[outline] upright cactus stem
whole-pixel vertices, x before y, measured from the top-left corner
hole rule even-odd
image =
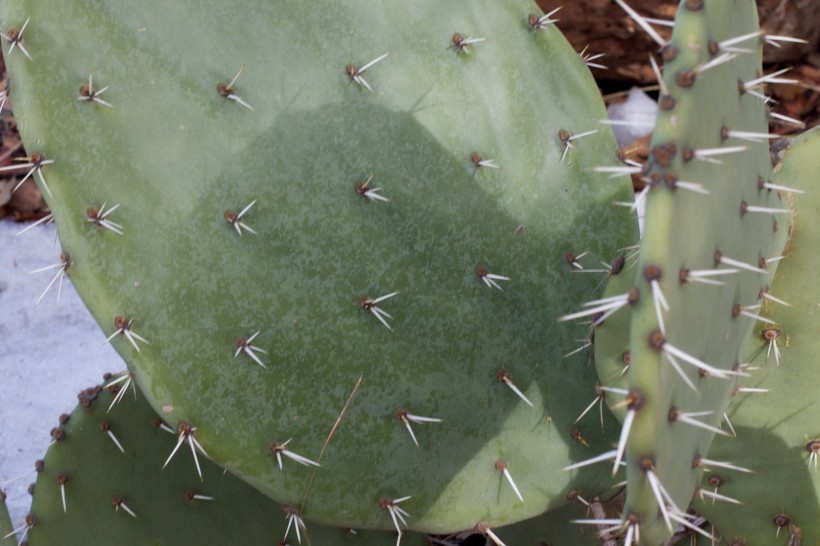
[[[599,327],[605,351],[596,351],[599,370],[610,385],[618,381],[616,359],[628,345],[629,361],[625,387],[633,396],[641,395],[642,405],[628,405],[621,438],[627,464],[627,492],[621,531],[633,542],[654,546],[664,545],[679,525],[694,527],[685,511],[700,482],[713,436],[724,433],[723,414],[730,398],[738,389],[738,378],[747,375],[745,349],[754,329],[766,321],[763,293],[771,283],[791,225],[791,208],[780,192],[762,188],[758,180],[771,180],[767,108],[758,91],[762,42],[758,32],[754,1],[738,0],[730,2],[681,1],[671,41],[659,40],[664,63],[660,107],[649,159],[642,172],[647,183],[645,229],[633,285],[640,295],[638,303],[617,319],[618,323]],[[629,320],[629,341],[616,339]],[[743,36],[743,53],[733,38]],[[616,279],[621,291],[626,282]]]

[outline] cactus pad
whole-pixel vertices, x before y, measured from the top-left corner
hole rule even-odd
[[[796,217],[786,257],[779,269],[770,292],[791,306],[768,302],[771,317],[775,324],[758,325],[747,346],[746,353],[749,364],[760,369],[744,385],[769,391],[749,400],[739,400],[729,407],[728,414],[737,434],[737,438],[717,438],[709,456],[753,470],[754,474],[733,472],[715,468],[704,480],[701,487],[740,501],[743,507],[724,502],[695,503],[694,507],[706,516],[724,535],[727,541],[740,540],[747,546],[797,544],[795,536],[803,539],[802,544],[817,544],[820,540],[820,412],[817,390],[820,379],[820,368],[817,364],[820,339],[817,290],[820,280],[816,249],[820,248],[820,232],[814,219],[820,215],[820,203],[815,183],[820,161],[820,130],[816,129],[796,139],[787,150],[773,182],[806,193],[794,196]]]
[[[625,311],[598,327],[603,343],[595,350],[602,381],[613,387],[624,364],[618,361],[629,348],[629,366],[620,396],[607,396],[607,402],[616,407],[625,424],[612,459],[626,461],[628,485],[623,517],[618,526],[630,542],[657,546],[666,543],[681,520],[688,521],[685,512],[704,470],[713,436],[724,433],[723,414],[740,376],[747,374],[744,350],[755,328],[765,321],[763,303],[791,226],[791,210],[782,193],[771,187],[767,107],[761,97],[761,39],[754,3],[746,0],[731,2],[681,1],[670,42],[657,37],[664,63],[659,112],[648,161],[643,171],[647,188],[638,198],[646,201],[645,230],[632,288],[615,278]],[[630,320],[629,340],[616,338],[626,320]]]
[[[13,546],[16,542],[13,533],[14,530],[6,503],[6,497],[4,492],[0,490],[0,546]]]
[[[171,460],[163,470],[163,463],[176,444],[175,432],[162,422],[140,394],[120,390],[122,401],[114,405],[117,389],[101,389],[97,387],[81,392],[81,404],[72,413],[61,418],[55,441],[44,458],[44,467],[36,482],[31,513],[37,518],[26,534],[30,546],[65,546],[107,542],[103,537],[115,537],[116,544],[226,544],[235,542],[238,536],[246,544],[300,543],[309,538],[315,544],[359,544],[363,546],[391,545],[396,541],[393,532],[357,531],[354,536],[348,531],[320,526],[304,521],[297,538],[295,519],[289,526],[288,511],[208,460],[201,460],[203,482],[190,474],[183,460]],[[424,544],[423,536],[414,533],[404,540],[403,544]]]
[[[394,529],[392,499],[403,499],[409,527],[430,532],[456,531],[486,520],[494,527],[532,516],[563,502],[569,488],[603,491],[601,471],[571,477],[560,469],[612,441],[594,426],[570,434],[594,372],[562,358],[575,332],[555,322],[559,312],[593,293],[595,280],[570,274],[562,256],[569,250],[606,260],[634,237],[629,213],[610,205],[629,196],[627,180],[609,180],[589,169],[614,155],[615,143],[607,133],[590,134],[605,114],[589,70],[552,25],[528,25],[529,2],[419,2],[379,7],[370,2],[210,2],[196,8],[157,2],[113,6],[5,0],[1,4],[3,30],[18,30],[17,41],[4,40],[15,110],[27,149],[41,154],[27,163],[52,208],[65,254],[61,264],[157,411],[218,462],[282,503],[305,502],[306,517],[338,525]],[[197,477],[190,453],[178,453],[181,471]]]

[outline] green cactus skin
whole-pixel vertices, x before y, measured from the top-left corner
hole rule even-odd
[[[747,0],[727,2],[680,2],[672,40],[663,49],[665,85],[645,175],[650,186],[646,198],[645,230],[634,285],[638,300],[596,329],[596,363],[604,384],[627,389],[628,396],[607,396],[607,404],[615,404],[625,424],[622,434],[627,470],[628,492],[623,515],[625,534],[640,532],[640,544],[665,545],[677,524],[659,504],[685,511],[704,471],[695,461],[705,456],[737,381],[737,370],[757,320],[741,313],[758,314],[755,306],[762,303],[761,290],[770,284],[778,263],[774,260],[757,273],[726,262],[733,260],[761,269],[761,259],[779,257],[791,225],[789,205],[778,192],[761,188],[761,182],[772,179],[766,135],[769,127],[764,103],[740,85],[760,77],[762,40],[756,35],[734,46],[752,49],[722,64],[720,42],[758,31],[755,4]],[[696,282],[697,272],[716,269],[738,269],[736,274],[704,278],[724,283],[720,287]],[[741,145],[747,148],[742,152],[698,158],[698,150],[729,149]],[[630,363],[625,381],[617,382],[627,347]],[[756,143],[743,140],[736,130],[761,134]],[[618,277],[619,291],[607,288],[608,295],[630,291]],[[629,320],[629,340],[616,338]],[[710,428],[699,427],[686,421],[688,413]],[[760,211],[756,207],[781,210],[776,215]],[[676,371],[667,355],[671,355],[682,371]]]
[[[723,287],[679,281],[680,271],[729,268],[728,257],[759,268],[759,260],[780,256],[790,226],[789,207],[778,193],[760,189],[757,181],[771,179],[771,168],[766,137],[757,143],[722,137],[722,129],[768,133],[767,109],[760,98],[739,91],[737,84],[760,77],[762,41],[757,38],[745,43],[755,53],[739,55],[731,61],[691,76],[699,67],[723,54],[719,51],[711,54],[709,44],[758,31],[755,3],[749,0],[728,2],[682,2],[677,13],[673,38],[666,50],[664,79],[675,106],[665,111],[663,98],[652,143],[649,179],[659,184],[648,194],[637,286],[642,304],[634,307],[631,328],[631,361],[628,378],[634,420],[626,446],[628,491],[624,514],[638,516],[642,544],[657,545],[666,543],[676,522],[665,523],[650,481],[653,474],[680,510],[685,510],[704,470],[695,463],[697,457],[707,455],[714,433],[673,418],[675,409],[681,413],[710,411],[712,415],[697,418],[713,427],[720,424],[723,411],[736,384],[736,378],[699,377],[699,370],[678,355],[676,359],[696,391],[689,387],[664,355],[676,348],[718,370],[731,373],[741,361],[756,320],[736,313],[737,306],[753,306],[763,302],[759,292],[770,284],[777,262],[772,262],[764,273],[744,271],[722,277]],[[719,156],[719,164],[687,158],[687,151],[732,147],[746,145],[744,152]],[[658,302],[648,282],[657,273],[659,285],[670,310],[662,312],[666,335],[659,336]],[[708,196],[667,186],[667,179],[699,183],[710,192]],[[743,204],[786,210],[776,215],[742,210]],[[717,263],[716,252],[722,253],[722,263]]]
[[[627,389],[627,374],[631,360],[630,339],[630,329],[632,314],[628,306],[611,315],[594,327],[594,361],[601,385],[608,388]],[[634,288],[636,271],[634,259],[627,258],[628,254],[622,256],[624,260],[622,268],[617,275],[609,275],[604,293],[601,297],[605,298],[629,293]],[[609,391],[596,391],[603,397],[603,401],[619,421],[623,421],[627,410],[623,403],[623,397]]]
[[[569,488],[603,494],[609,481],[605,469],[570,475],[560,469],[607,447],[614,439],[594,425],[580,427],[586,446],[569,435],[595,377],[592,369],[561,358],[576,332],[556,322],[559,313],[594,294],[595,280],[567,273],[565,251],[586,252],[594,264],[635,238],[629,213],[610,204],[629,199],[629,184],[590,171],[615,155],[614,139],[603,132],[566,143],[557,135],[589,132],[605,115],[593,81],[582,61],[553,27],[533,31],[526,23],[529,2],[416,2],[403,6],[348,2],[210,3],[206,5],[63,3],[0,1],[4,32],[29,22],[22,40],[33,61],[5,43],[16,117],[27,148],[55,162],[41,169],[63,247],[72,260],[66,272],[163,419],[195,425],[195,436],[212,458],[282,503],[301,502],[309,488],[305,517],[336,525],[392,529],[394,524],[379,499],[405,497],[409,528],[446,533],[484,521],[498,527],[562,504]],[[282,471],[268,446],[292,438],[292,452],[320,462],[318,470],[285,458]],[[398,408],[443,422],[413,425],[419,448],[393,414]],[[399,292],[377,307],[392,316],[390,330],[358,302],[360,296],[378,297]],[[261,366],[235,344],[255,333]],[[530,407],[497,378],[504,369],[535,406]],[[373,175],[370,186],[390,201],[370,200],[353,189]],[[101,224],[101,204],[120,207],[105,219],[122,227],[122,236]],[[503,291],[483,284],[477,266],[512,280],[496,279]],[[468,52],[450,46],[455,33],[487,41],[470,44]],[[503,460],[525,499],[521,503],[496,464]],[[359,377],[362,383],[331,439],[325,443]],[[255,234],[224,217],[254,203],[241,219]],[[195,477],[190,454],[178,453]],[[242,65],[241,78],[226,86]]]
[[[817,386],[820,382],[820,369],[817,365],[820,342],[817,291],[820,279],[816,249],[820,248],[820,230],[814,220],[820,215],[820,202],[816,188],[816,175],[820,167],[820,129],[816,128],[794,140],[776,171],[773,183],[805,191],[804,195],[794,195],[795,221],[787,252],[771,288],[771,294],[789,303],[792,308],[768,301],[767,308],[776,325],[758,325],[747,346],[748,363],[761,368],[743,385],[770,390],[765,394],[739,400],[729,406],[728,414],[737,433],[737,438],[717,438],[710,452],[710,458],[729,461],[752,470],[754,475],[714,469],[701,486],[712,490],[716,474],[723,483],[716,489],[718,493],[740,500],[742,506],[718,502],[694,502],[693,507],[705,516],[722,532],[726,543],[737,539],[747,546],[792,544],[790,537],[799,533],[804,545],[820,544],[820,475],[811,457],[813,442],[820,440],[820,403],[817,398]],[[781,358],[777,358],[774,345],[770,347],[763,334],[778,332],[776,342]]]
[[[16,543],[14,536],[9,534],[13,532],[14,528],[11,521],[9,512],[5,501],[6,497],[5,493],[0,489],[0,546],[14,546]]]
[[[286,538],[287,518],[282,507],[210,461],[201,459],[203,482],[189,472],[185,461],[174,459],[163,469],[163,464],[176,443],[175,435],[156,426],[161,421],[142,396],[128,389],[120,402],[112,407],[116,390],[91,388],[80,395],[86,403],[78,406],[58,427],[60,440],[52,444],[44,458],[44,467],[36,481],[31,513],[36,515],[36,523],[28,532],[27,541],[32,546],[65,546],[110,543],[126,545],[165,544],[231,544],[238,540],[243,544],[297,544],[295,529],[291,528]],[[396,533],[358,530],[354,536],[340,528],[330,528],[306,522],[306,529],[300,533],[301,539],[308,537],[313,544],[359,544],[363,546],[393,545]],[[408,533],[401,543],[419,545],[427,543],[422,535]],[[123,454],[101,427],[103,422],[125,450]],[[115,509],[112,503],[116,495],[126,505]],[[65,507],[59,477],[64,476]],[[187,444],[179,449],[190,450]]]

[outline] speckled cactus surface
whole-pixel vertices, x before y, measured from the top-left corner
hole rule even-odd
[[[620,165],[597,90],[583,59],[570,48],[553,24],[526,1],[418,2],[402,6],[357,2],[243,2],[197,8],[153,2],[124,6],[1,0],[0,22],[16,117],[30,157],[20,159],[21,183],[38,183],[53,211],[62,244],[51,287],[67,274],[129,367],[117,384],[134,381],[171,431],[160,434],[171,449],[146,471],[210,488],[209,459],[281,504],[297,506],[307,525],[378,529],[375,544],[420,541],[424,532],[461,540],[472,530],[496,545],[554,543],[660,546],[686,532],[733,546],[814,544],[818,539],[816,374],[811,370],[817,354],[815,236],[816,197],[801,203],[818,156],[816,131],[793,144],[773,170],[764,86],[778,77],[761,75],[762,36],[753,0],[683,0],[669,42],[658,36],[659,113],[646,165]],[[644,178],[645,230],[639,245],[632,201],[627,172]],[[652,27],[619,0],[640,27]]]
[[[572,273],[568,251],[595,265],[636,239],[630,212],[611,203],[630,199],[629,183],[593,171],[616,156],[614,140],[598,123],[606,114],[588,69],[547,18],[531,17],[530,2],[416,2],[400,6],[358,2],[247,2],[198,5],[19,2],[0,3],[15,114],[30,157],[30,168],[53,210],[64,252],[54,272],[70,277],[153,406],[186,440],[195,439],[209,457],[282,503],[304,503],[304,517],[336,525],[441,532],[511,523],[564,503],[571,487],[599,494],[608,488],[607,470],[570,474],[562,468],[612,443],[616,430],[573,425],[596,374],[583,358],[563,359],[578,330],[557,322],[560,313],[593,294],[599,279]],[[174,471],[198,478],[191,452],[179,450]],[[409,516],[396,523],[397,506]]]
[[[340,544],[352,540],[364,546],[390,544],[394,541],[389,532],[354,530],[308,525],[299,515],[299,506],[281,506],[206,459],[200,462],[204,482],[184,471],[185,462],[176,459],[163,468],[163,463],[176,445],[175,433],[149,406],[142,395],[125,385],[125,375],[108,380],[109,388],[91,387],[80,394],[80,404],[72,413],[63,415],[52,434],[55,440],[42,460],[42,469],[37,475],[29,517],[32,525],[23,528],[28,545],[58,546],[113,543],[124,545],[167,544],[227,544],[239,541],[246,544],[302,544]],[[406,538],[404,544],[424,544],[423,535],[415,534]]]

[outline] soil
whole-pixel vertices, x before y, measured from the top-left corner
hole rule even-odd
[[[659,48],[645,32],[612,0],[537,0],[545,13],[564,5],[553,17],[559,19],[558,26],[579,52],[586,47],[593,54],[605,52],[606,56],[602,60],[608,67],[607,73],[599,76],[612,80],[634,82],[643,85],[654,82],[655,78],[647,62],[644,52]],[[767,47],[764,51],[764,64],[802,63],[809,54],[820,49],[820,3],[816,0],[757,0],[761,23],[764,34],[797,37],[807,40],[808,44],[783,44],[781,48]],[[679,2],[675,0],[628,0],[628,4],[643,17],[671,20]],[[671,35],[671,27],[653,26],[665,40]]]

